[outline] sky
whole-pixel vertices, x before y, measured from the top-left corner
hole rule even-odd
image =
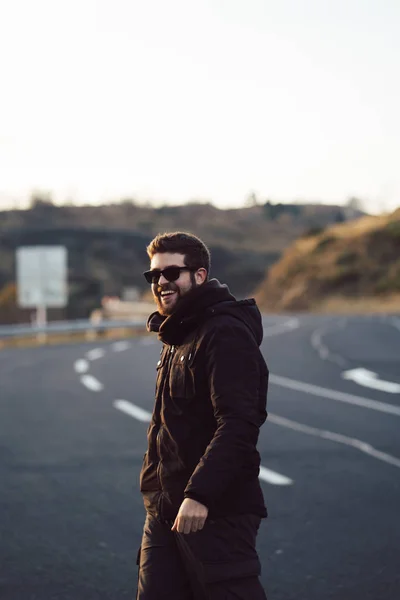
[[[391,0],[0,0],[0,208],[25,205],[33,191],[49,191],[56,202],[97,203],[129,197],[144,201],[178,203],[195,200],[210,201],[221,207],[241,206],[252,191],[262,200],[343,203],[351,196],[361,197],[368,212],[390,211],[400,204],[400,1]]]

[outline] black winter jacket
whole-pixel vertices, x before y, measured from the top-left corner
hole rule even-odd
[[[165,318],[155,312],[148,318],[148,330],[157,332],[163,346],[157,368],[156,393],[154,410],[148,430],[148,449],[144,457],[140,478],[140,486],[146,510],[160,519],[174,519],[184,498],[192,498],[207,506],[211,517],[250,513],[266,517],[267,513],[258,477],[260,457],[256,448],[260,427],[267,417],[266,400],[268,381],[268,370],[259,348],[263,334],[261,315],[253,299],[236,301],[227,287],[213,279],[191,291],[183,297],[175,313]]]

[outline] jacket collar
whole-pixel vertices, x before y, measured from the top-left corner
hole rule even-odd
[[[158,332],[158,338],[164,343],[171,345],[178,345],[182,343],[186,336],[200,324],[210,313],[214,305],[222,302],[235,300],[234,296],[230,293],[228,286],[222,284],[216,279],[212,279],[207,282],[193,289],[184,296],[180,302],[177,309],[172,315],[165,317],[156,311],[149,316],[147,323],[147,330],[153,332]]]

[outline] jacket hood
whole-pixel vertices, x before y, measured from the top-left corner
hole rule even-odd
[[[216,315],[222,314],[226,315],[230,315],[242,321],[250,330],[259,347],[263,339],[263,327],[261,314],[254,298],[249,298],[249,299],[229,301],[222,303],[214,308],[213,313]]]
[[[164,316],[156,311],[149,316],[147,323],[147,330],[151,332],[157,332],[160,340],[165,343],[172,345],[179,345],[188,333],[200,325],[205,319],[220,315],[230,315],[242,321],[251,331],[259,346],[263,337],[263,331],[261,314],[254,299],[236,300],[229,290],[228,286],[220,283],[216,278],[211,280],[192,290],[182,298],[176,311],[172,315]]]

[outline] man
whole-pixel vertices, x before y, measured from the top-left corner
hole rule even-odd
[[[209,277],[211,255],[204,243],[193,235],[181,232],[158,235],[146,249],[151,261],[150,270],[144,274],[152,289],[158,311],[148,317],[148,330],[156,332],[163,345],[157,371],[155,406],[148,432],[148,446],[140,476],[140,486],[147,514],[138,560],[139,567],[137,600],[227,600],[231,599],[258,600],[267,598],[259,581],[260,565],[255,546],[260,521],[267,513],[258,477],[260,460],[256,447],[260,426],[265,422],[268,370],[259,349],[263,332],[261,316],[254,300],[236,301],[226,286]]]

